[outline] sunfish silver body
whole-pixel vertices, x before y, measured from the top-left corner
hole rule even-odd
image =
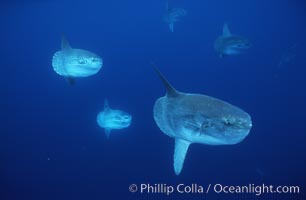
[[[223,34],[217,38],[214,44],[214,48],[217,53],[218,51],[219,56],[221,57],[231,55],[241,54],[242,53],[249,49],[251,45],[250,44],[249,40],[241,36],[233,35],[230,31],[227,24],[225,23],[223,27]]]
[[[95,53],[85,50],[81,49],[77,49],[71,48],[67,40],[63,37],[62,38],[62,49],[54,54],[52,61],[52,65],[55,72],[63,77],[70,78],[87,77],[95,74],[98,73],[101,68],[102,68],[103,62],[102,58],[95,54]]]
[[[190,144],[195,143],[210,145],[230,145],[239,143],[248,135],[252,126],[251,118],[248,113],[237,107],[226,102],[206,95],[185,93],[180,92],[173,88],[156,67],[155,69],[162,80],[167,90],[166,96],[158,98],[154,104],[153,115],[154,119],[157,125],[163,133],[175,139],[174,159],[173,164],[176,175],[180,174],[183,167],[184,160]]]
[[[105,100],[104,106],[104,110],[98,113],[97,118],[97,122],[100,127],[105,129],[105,133],[107,137],[108,138],[109,138],[111,130],[114,129],[121,129],[129,127],[131,123],[132,117],[131,115],[125,112],[124,111],[111,109],[109,105],[107,100]]]

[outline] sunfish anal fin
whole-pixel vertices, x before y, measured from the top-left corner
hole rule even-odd
[[[71,77],[66,77],[66,79],[70,85],[75,85],[75,79]]]
[[[169,28],[171,32],[174,32],[174,23],[170,23],[169,26]]]
[[[184,162],[186,155],[187,152],[190,144],[190,142],[182,139],[176,138],[175,141],[174,158],[174,163],[173,163],[175,174],[178,175],[180,174],[183,167]]]
[[[111,138],[110,137],[110,135],[111,129],[105,128],[105,134],[107,139]]]
[[[61,49],[64,50],[71,49],[71,47],[69,43],[64,34],[62,34],[61,39]]]

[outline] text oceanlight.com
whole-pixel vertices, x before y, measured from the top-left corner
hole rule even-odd
[[[300,186],[277,186],[265,184],[256,185],[254,184],[250,184],[241,186],[237,185],[212,184],[205,185],[198,184],[192,183],[194,184],[179,184],[175,185],[161,184],[131,184],[129,187],[130,192],[134,193],[147,194],[161,194],[165,195],[178,194],[206,194],[210,193],[221,194],[253,194],[258,196],[265,194],[300,194]]]

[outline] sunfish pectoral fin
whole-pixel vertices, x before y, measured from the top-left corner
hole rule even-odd
[[[169,28],[171,32],[174,32],[174,23],[169,23]]]
[[[62,33],[61,40],[61,46],[62,50],[69,49],[71,49],[71,47],[67,39],[66,40],[66,36],[63,34]]]
[[[199,133],[198,134],[199,136],[204,133],[205,133],[205,129],[210,125],[207,123],[202,123],[200,127]]]
[[[110,137],[110,135],[111,129],[105,128],[105,134],[107,139],[111,138]]]
[[[174,164],[173,162],[175,174],[178,175],[180,174],[183,167],[184,162],[188,148],[190,144],[190,142],[185,140],[176,138],[175,141],[174,159]]]
[[[230,31],[227,23],[224,23],[223,28],[223,35],[224,37],[228,37],[232,36],[231,32]]]

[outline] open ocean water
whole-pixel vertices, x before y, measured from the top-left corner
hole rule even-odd
[[[305,199],[306,171],[306,2],[302,0],[192,0],[169,0],[169,7],[183,8],[186,12],[175,25],[172,33],[163,18],[166,6],[166,0],[145,1],[137,0],[102,1],[86,0],[64,1],[56,0],[5,0],[0,2],[0,156],[0,200],[98,200],[129,199],[141,200],[152,199],[262,199]],[[150,65],[151,60],[178,91],[208,95],[230,103],[246,111],[251,116],[253,126],[248,136],[238,144],[213,146],[193,143],[189,148],[181,175],[174,175],[173,164],[174,140],[162,132],[154,121],[153,114],[154,102],[166,93],[162,83]],[[95,53],[103,59],[103,66],[97,74],[84,78],[76,78],[73,86],[65,78],[56,74],[52,67],[52,55],[61,49],[61,37],[63,33],[73,48],[85,49]],[[222,25],[227,22],[231,32],[246,37],[252,46],[243,54],[220,57],[214,49],[214,42],[222,33]],[[112,131],[109,140],[97,123],[97,114],[104,109],[104,99],[108,99],[111,108],[123,110],[132,115],[132,122],[128,128]],[[248,186],[248,192],[238,192],[242,186]],[[273,191],[263,188],[273,186]]]

